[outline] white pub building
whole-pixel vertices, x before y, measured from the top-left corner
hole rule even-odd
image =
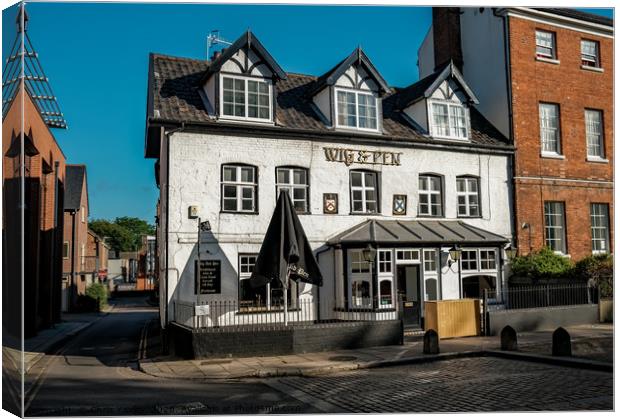
[[[478,100],[452,62],[440,64],[432,74],[405,88],[391,88],[363,51],[359,48],[320,77],[285,72],[250,31],[209,61],[150,54],[145,156],[155,159],[156,180],[160,191],[157,232],[162,327],[171,322],[202,326],[244,323],[244,316],[266,313],[259,321],[272,321],[282,309],[282,290],[277,283],[254,289],[248,280],[281,190],[288,192],[319,263],[324,280],[322,287],[301,283],[292,286],[288,300],[289,311],[306,320],[339,319],[344,313],[363,312],[368,316],[396,318],[400,298],[403,302],[405,323],[418,326],[423,320],[425,301],[481,297],[484,289],[500,289],[505,286],[503,249],[512,239],[510,178],[513,147],[476,109]],[[215,305],[234,301],[233,309],[215,312]]]

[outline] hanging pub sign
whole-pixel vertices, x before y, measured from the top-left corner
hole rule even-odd
[[[400,158],[403,153],[401,152],[369,151],[360,149],[350,149],[342,148],[324,147],[325,156],[327,161],[334,162],[341,162],[348,166],[355,163],[360,164],[376,164],[383,165],[400,166],[401,162]]]
[[[221,294],[221,260],[197,260],[195,263],[195,294],[199,295],[206,294]]]

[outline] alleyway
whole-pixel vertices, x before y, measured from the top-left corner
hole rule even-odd
[[[146,305],[144,297],[117,300],[114,310],[72,340],[55,355],[48,355],[34,367],[39,369],[32,376],[40,375],[39,382],[33,385],[26,402],[26,415],[31,416],[106,415],[163,414],[207,414],[211,412],[225,413],[229,407],[231,413],[296,413],[317,411],[312,408],[261,383],[241,382],[194,383],[186,381],[162,380],[137,371],[136,366],[142,328],[148,320],[156,319],[156,309]]]

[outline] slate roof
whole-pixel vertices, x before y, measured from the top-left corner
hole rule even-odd
[[[459,244],[478,244],[482,243],[495,244],[507,243],[509,239],[468,224],[459,220],[426,221],[422,220],[373,220],[365,221],[335,236],[327,241],[328,245],[341,244],[364,244],[368,243],[385,244],[444,244],[448,245]]]
[[[607,26],[613,26],[614,22],[613,18],[602,16],[597,14],[589,13],[569,8],[532,8],[536,10],[570,18],[576,19]]]
[[[209,66],[209,61],[155,54],[151,54],[151,73],[149,118],[167,121],[191,123],[216,123],[215,119],[209,115],[200,94],[202,79]],[[309,94],[318,77],[287,72],[287,79],[276,81],[277,103],[275,111],[275,128],[305,131],[313,131],[317,133],[333,134],[334,130],[325,125],[312,104]],[[418,130],[403,115],[398,105],[402,102],[401,96],[419,87],[414,87],[421,81],[405,89],[392,89],[392,93],[383,98],[383,135],[373,136],[384,140],[429,142],[429,137]],[[471,143],[475,145],[503,146],[509,148],[508,140],[481,115],[473,106],[471,112]],[[360,135],[369,138],[368,134],[346,133],[352,137]],[[432,140],[437,143],[455,143],[447,140]]]
[[[83,165],[66,165],[65,178],[64,210],[76,210],[80,209],[82,186],[85,181],[86,173],[86,167]]]

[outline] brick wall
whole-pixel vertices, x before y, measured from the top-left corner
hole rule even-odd
[[[613,215],[613,176],[613,100],[612,96],[613,68],[613,43],[612,39],[519,18],[510,17],[510,46],[514,140],[517,151],[515,157],[515,189],[518,247],[521,253],[528,253],[530,248],[537,249],[544,246],[544,201],[564,201],[566,213],[567,251],[574,260],[591,254],[590,203],[608,203]],[[541,147],[539,121],[539,102],[559,103],[560,116],[561,144],[563,159],[541,158]],[[610,162],[592,162],[587,160],[584,112],[586,108],[603,110],[605,158]],[[556,36],[557,59],[559,64],[540,61],[535,58],[535,33],[537,29],[554,32]],[[602,72],[589,71],[581,68],[580,39],[599,41]],[[523,223],[531,225],[531,244],[528,230],[520,228]],[[546,180],[536,179],[541,177],[550,178]]]

